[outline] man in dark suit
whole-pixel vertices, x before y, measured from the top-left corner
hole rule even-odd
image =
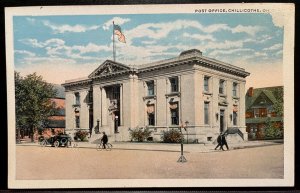
[[[104,149],[106,149],[107,141],[108,143],[108,138],[106,134],[105,133],[104,131],[103,134],[101,141],[103,144]]]
[[[224,152],[223,145],[225,145],[228,151],[229,149],[226,139],[225,133],[224,132],[221,136],[221,142],[222,140],[221,144],[221,148]]]
[[[219,146],[221,150],[222,149],[224,152],[222,141],[222,134],[221,132],[217,139],[217,142],[218,144],[215,148],[216,151]]]

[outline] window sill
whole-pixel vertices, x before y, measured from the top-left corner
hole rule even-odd
[[[208,95],[213,95],[213,93],[207,91],[203,91],[203,94]]]
[[[174,96],[180,96],[182,94],[179,92],[172,92],[164,95],[167,97]]]
[[[156,95],[147,95],[149,96],[144,96],[143,98],[144,100],[149,99],[156,99]]]
[[[80,104],[74,104],[71,106],[76,107],[80,107]]]
[[[232,96],[233,99],[240,99],[240,97],[236,96]]]
[[[227,97],[227,95],[225,94],[220,94],[219,92],[219,97]]]

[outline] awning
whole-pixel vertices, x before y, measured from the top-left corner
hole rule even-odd
[[[238,112],[238,106],[237,105],[233,105],[233,112]]]
[[[170,109],[177,109],[178,107],[178,103],[170,103]]]
[[[153,105],[147,105],[147,113],[150,114],[154,113],[155,109],[155,106]]]
[[[257,118],[246,118],[246,124],[257,123],[266,123],[267,119],[269,118],[271,122],[279,122],[283,121],[283,117],[259,117]]]

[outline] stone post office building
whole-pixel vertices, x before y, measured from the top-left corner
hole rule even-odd
[[[182,130],[185,138],[192,142],[211,143],[219,133],[224,131],[246,141],[249,135],[246,133],[245,118],[245,78],[250,74],[242,68],[203,56],[201,51],[194,49],[182,52],[178,57],[133,67],[109,60],[107,60],[91,73],[87,78],[67,81],[63,84],[66,94],[66,133],[73,133],[78,130],[92,131],[92,137],[98,131],[105,131],[112,141],[130,141],[129,130],[138,127],[148,127],[153,131],[152,136],[154,141],[160,141],[162,131],[174,128],[178,129],[181,125],[187,125],[187,131]]]

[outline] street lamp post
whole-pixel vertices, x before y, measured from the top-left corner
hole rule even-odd
[[[183,154],[183,140],[181,140],[181,155],[177,162],[181,162],[182,163],[187,162],[187,161]],[[186,127],[189,122],[187,120],[185,123],[186,125],[185,126],[181,125],[180,129],[181,137],[182,135],[182,128],[184,128],[187,132]]]
[[[185,128],[184,126],[187,136],[187,145],[188,143],[188,129],[187,129],[189,122],[187,121],[185,121]]]
[[[115,116],[115,133],[118,133],[118,116]]]

